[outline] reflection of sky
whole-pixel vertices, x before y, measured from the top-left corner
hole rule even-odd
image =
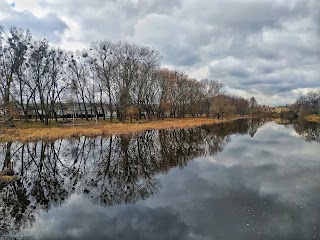
[[[294,130],[274,123],[268,123],[258,130],[253,139],[249,135],[241,136],[232,136],[232,141],[226,147],[223,152],[213,157],[202,157],[190,162],[184,169],[174,168],[167,174],[159,176],[162,187],[159,193],[148,199],[133,205],[120,205],[105,208],[91,203],[81,195],[73,195],[65,205],[47,213],[43,212],[39,214],[33,227],[24,231],[25,236],[34,236],[39,239],[320,239],[320,180],[319,143],[309,143],[300,138],[292,137]]]

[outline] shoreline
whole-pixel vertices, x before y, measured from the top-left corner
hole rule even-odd
[[[320,123],[320,115],[309,115],[305,118],[307,121]]]
[[[10,142],[19,141],[23,142],[42,141],[40,140],[49,141],[53,141],[59,139],[78,138],[83,136],[90,137],[96,137],[100,136],[105,137],[115,135],[132,134],[147,130],[173,129],[190,128],[205,125],[215,124],[233,121],[241,118],[237,117],[225,119],[218,119],[205,117],[200,117],[198,118],[193,118],[169,119],[149,121],[142,123],[120,123],[100,122],[96,125],[94,121],[84,122],[87,124],[79,124],[69,123],[46,127],[44,126],[37,127],[31,126],[35,123],[29,123],[28,127],[5,128],[0,135],[0,142]]]

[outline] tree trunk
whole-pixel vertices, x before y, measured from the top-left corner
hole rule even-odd
[[[2,169],[10,168],[11,156],[11,150],[12,142],[8,142],[6,145],[6,152],[5,156],[4,165]]]

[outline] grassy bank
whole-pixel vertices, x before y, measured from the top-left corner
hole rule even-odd
[[[320,123],[320,115],[310,115],[306,117],[307,120],[312,122],[316,122]]]
[[[74,123],[69,123],[65,124],[59,123],[55,123],[49,126],[43,126],[43,124],[34,122],[28,123],[23,123],[21,122],[17,123],[15,128],[1,129],[0,138],[0,142],[17,141],[28,142],[26,141],[47,140],[53,140],[63,138],[70,138],[84,136],[90,137],[115,135],[133,133],[139,132],[144,130],[157,129],[163,129],[186,128],[210,124],[220,123],[233,120],[235,119],[224,119],[202,118],[186,118],[182,119],[169,119],[153,121],[148,121],[140,123],[110,123],[106,121],[101,121],[97,124],[93,121],[78,121]]]

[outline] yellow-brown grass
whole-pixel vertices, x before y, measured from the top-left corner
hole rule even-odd
[[[306,117],[307,120],[313,122],[319,122],[320,124],[320,115],[310,115]]]
[[[236,118],[230,119],[197,118],[186,118],[182,119],[169,119],[153,121],[149,121],[142,123],[118,123],[100,122],[96,125],[93,121],[77,123],[78,124],[63,124],[46,127],[37,125],[35,126],[30,122],[28,126],[26,125],[10,129],[2,129],[0,136],[0,142],[15,141],[20,141],[24,142],[42,140],[50,141],[62,138],[71,138],[83,136],[92,137],[116,135],[134,133],[146,130],[157,129],[164,129],[187,128],[204,125],[219,123],[233,120]]]
[[[15,176],[9,176],[5,175],[7,176],[0,176],[0,181],[6,182],[10,182],[17,179],[19,177]]]

